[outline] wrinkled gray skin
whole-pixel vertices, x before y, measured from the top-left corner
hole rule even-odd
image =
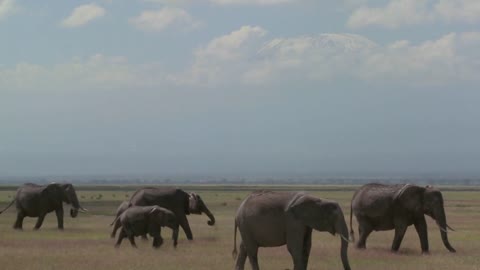
[[[236,259],[235,270],[243,270],[247,256],[253,270],[259,270],[257,254],[259,247],[273,247],[287,245],[288,250],[292,257],[294,265],[294,270],[303,270],[307,268],[311,245],[312,230],[325,231],[335,234],[340,234],[341,247],[340,254],[344,269],[350,270],[347,253],[348,245],[348,230],[343,213],[338,203],[320,199],[304,193],[299,192],[285,193],[265,191],[252,193],[242,202],[236,214],[234,236],[234,249],[232,253],[235,259],[237,254],[236,245],[236,231],[238,226],[242,240],[239,249],[239,253]]]
[[[124,238],[128,238],[132,246],[136,248],[134,237],[137,236],[142,236],[148,234],[153,237],[153,248],[159,248],[163,243],[163,239],[161,236],[161,227],[170,227],[173,231],[172,238],[174,247],[176,247],[178,242],[178,223],[175,214],[169,210],[158,206],[132,206],[124,211],[115,221],[115,227],[121,228],[115,247],[119,247]]]
[[[188,193],[180,189],[168,187],[161,187],[157,188],[153,187],[147,187],[138,190],[133,194],[129,202],[130,206],[146,206],[157,205],[165,208],[171,211],[176,215],[179,226],[181,226],[186,235],[187,239],[192,240],[193,236],[186,215],[193,214],[200,214],[204,213],[211,219],[206,223],[212,227],[215,223],[215,219],[213,215],[200,197],[200,196],[194,193]],[[121,205],[117,211],[117,218],[122,207],[126,207],[127,205]],[[115,235],[117,228],[113,228],[112,235]]]
[[[110,236],[112,237],[110,238],[115,238],[116,232],[119,228],[122,225],[118,222],[116,222],[122,213],[130,207],[131,207],[131,205],[129,201],[125,201],[121,203],[117,209],[116,214],[116,218],[110,225],[110,226],[114,225],[113,231],[112,232]],[[141,236],[143,240],[148,240],[147,235],[148,234],[145,234]]]
[[[366,239],[372,231],[396,230],[391,248],[394,252],[398,251],[408,226],[414,225],[420,239],[422,253],[429,253],[428,235],[426,222],[424,214],[434,219],[440,228],[440,232],[442,240],[446,248],[451,252],[455,252],[455,249],[450,245],[447,235],[447,225],[443,199],[441,192],[431,186],[423,187],[408,184],[404,185],[387,185],[375,183],[371,183],[361,187],[355,193],[352,199],[350,219],[351,237],[353,240],[352,216],[352,212],[358,220],[359,239],[355,246],[362,249],[366,248]]]
[[[54,183],[44,186],[28,183],[18,188],[15,198],[0,214],[11,206],[15,201],[17,212],[17,217],[13,227],[15,229],[22,229],[23,223],[23,219],[26,217],[38,217],[36,224],[34,228],[36,230],[40,228],[47,213],[55,211],[57,218],[58,226],[59,230],[64,228],[63,221],[64,214],[63,203],[71,204],[72,206],[70,213],[71,217],[75,218],[79,211],[87,211],[80,206],[75,190],[72,184],[64,184]]]

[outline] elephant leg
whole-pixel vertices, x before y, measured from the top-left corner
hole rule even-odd
[[[293,260],[294,266],[294,270],[306,270],[306,266],[304,263],[304,245],[305,231],[302,231],[298,232],[287,234],[286,245],[287,243],[287,248]]]
[[[60,209],[55,211],[56,213],[58,228],[58,229],[63,230],[64,228],[64,213],[63,209]]]
[[[247,255],[246,249],[244,244],[241,241],[239,249],[239,253],[236,259],[236,263],[235,270],[244,270],[244,266],[246,261]]]
[[[156,236],[158,237],[154,237],[153,240],[153,247],[155,248],[159,248],[163,243],[163,238],[160,236]]]
[[[182,228],[184,231],[188,240],[193,240],[193,236],[190,228],[188,220],[184,214],[181,216],[176,216],[179,217],[179,223]]]
[[[422,253],[429,253],[428,234],[426,222],[425,218],[423,215],[417,219],[414,224],[416,230],[419,237],[422,251]]]
[[[42,225],[45,217],[47,215],[45,214],[40,214],[40,215],[37,220],[36,224],[34,228],[34,230],[38,230]]]
[[[359,218],[357,217],[358,222],[359,226],[358,225],[359,235],[359,239],[356,245],[357,248],[361,249],[365,249],[366,247],[366,241],[368,237],[373,230],[373,228],[368,220],[361,218]]]
[[[303,256],[303,262],[305,266],[305,269],[307,269],[310,252],[311,248],[311,244],[312,230],[311,228],[307,228],[307,230],[304,236]]]
[[[25,217],[24,213],[22,211],[18,211],[17,214],[17,218],[15,223],[13,227],[14,229],[18,230],[22,230],[23,225],[23,221]]]
[[[124,237],[125,239],[126,235],[126,234],[123,229],[122,229],[119,234],[119,236],[115,245],[116,248],[118,248],[123,240]]]
[[[393,252],[397,252],[400,246],[408,226],[407,226],[403,224],[400,224],[395,226],[395,233],[394,238],[391,249]]]
[[[134,235],[132,234],[127,236],[129,237],[128,238],[130,242],[132,247],[137,248],[137,246],[135,242]]]
[[[249,261],[251,265],[252,270],[259,270],[258,257],[258,246],[254,245],[253,245],[250,247],[247,246],[247,254]]]

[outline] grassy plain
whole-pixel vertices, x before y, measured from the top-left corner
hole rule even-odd
[[[66,215],[64,231],[57,231],[55,213],[48,214],[40,231],[32,231],[36,219],[25,218],[23,231],[15,231],[11,228],[15,218],[15,210],[13,206],[0,216],[0,269],[6,270],[29,269],[66,269],[70,270],[83,269],[101,270],[118,269],[150,269],[175,270],[179,269],[222,270],[234,268],[234,261],[231,256],[233,245],[233,217],[240,202],[254,189],[305,190],[319,197],[338,201],[341,204],[348,224],[350,208],[349,203],[355,187],[315,186],[185,186],[185,190],[194,191],[200,194],[218,221],[214,227],[207,226],[207,216],[190,215],[189,219],[195,239],[189,242],[181,230],[178,248],[173,248],[169,229],[162,230],[162,235],[165,239],[164,245],[158,250],[151,249],[151,241],[145,242],[137,238],[138,249],[131,248],[128,241],[124,241],[119,249],[113,248],[114,240],[108,237],[111,230],[109,226],[119,202],[129,198],[136,186],[77,186],[77,192],[82,205],[90,210],[88,214],[80,214],[75,220]],[[418,238],[413,227],[409,228],[398,254],[392,254],[389,250],[393,236],[393,231],[372,233],[367,242],[367,250],[357,250],[351,245],[349,249],[349,256],[352,269],[376,269],[381,270],[410,269],[450,269],[467,270],[480,269],[480,229],[478,225],[480,221],[480,190],[454,190],[448,189],[444,194],[448,223],[458,231],[449,234],[450,242],[458,251],[454,254],[450,253],[443,247],[437,227],[432,220],[428,218],[429,238],[431,255],[421,255]],[[339,257],[340,238],[326,233],[315,232],[309,264],[309,269],[343,269]],[[292,261],[285,247],[259,249],[260,267],[265,270],[272,269],[292,269]],[[16,189],[8,187],[0,187],[0,208],[2,209],[12,200]],[[356,223],[354,218],[354,227],[358,237]],[[240,238],[237,234],[237,246]],[[247,261],[246,269],[250,269]]]

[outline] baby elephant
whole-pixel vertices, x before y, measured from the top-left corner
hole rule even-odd
[[[122,227],[117,241],[114,247],[119,247],[123,239],[128,237],[130,242],[133,247],[137,247],[134,240],[134,237],[148,234],[153,238],[153,248],[159,248],[163,242],[161,235],[161,227],[167,226],[173,230],[173,239],[174,247],[177,247],[178,231],[179,226],[175,214],[169,210],[158,206],[132,206],[124,211],[115,221],[115,227]]]

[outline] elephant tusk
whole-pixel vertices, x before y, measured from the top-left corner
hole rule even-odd
[[[350,240],[343,236],[344,235],[339,234],[340,237],[347,242],[352,242]]]
[[[439,229],[444,232],[447,233],[447,230],[443,228],[440,226],[439,225]]]
[[[83,213],[88,212],[88,210],[82,207],[79,208],[80,212],[85,212]]]
[[[449,230],[454,231],[456,231],[452,228],[447,224],[448,225],[446,225]]]

